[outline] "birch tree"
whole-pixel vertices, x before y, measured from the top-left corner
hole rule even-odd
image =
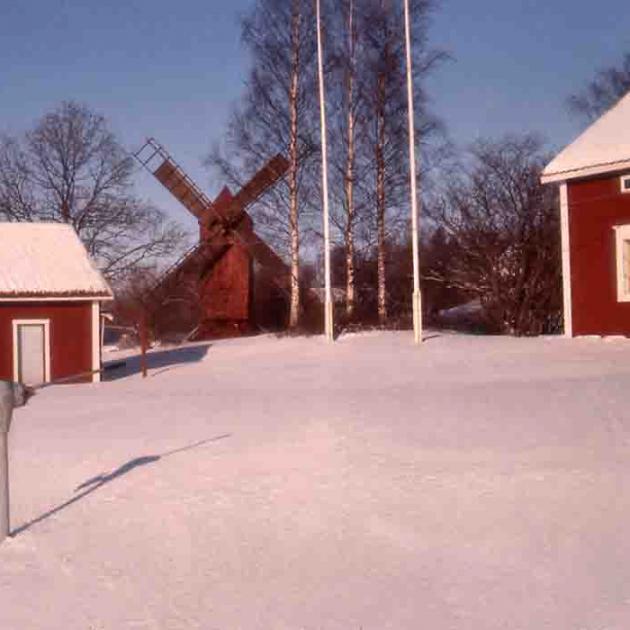
[[[303,239],[303,221],[305,210],[315,205],[310,186],[314,176],[313,168],[308,168],[316,146],[313,90],[314,86],[314,25],[311,2],[307,0],[258,0],[253,10],[242,22],[242,40],[252,58],[252,68],[242,101],[233,112],[224,142],[213,149],[207,161],[221,177],[238,187],[273,154],[280,152],[287,155],[290,164],[286,180],[278,185],[252,210],[257,227],[267,239],[284,250],[291,269],[289,305],[289,329],[298,328],[301,310],[300,289],[300,250]]]
[[[388,177],[402,171],[405,161],[402,145],[402,135],[401,116],[403,104],[400,47],[394,29],[396,13],[390,0],[368,0],[361,15],[361,33],[364,37],[365,55],[361,86],[366,105],[367,129],[363,148],[372,167],[373,186],[370,196],[374,217],[377,276],[377,302],[378,320],[382,326],[386,323],[388,314],[387,306],[386,252],[387,230],[387,206],[392,200],[388,199]],[[395,163],[394,169],[389,168]]]
[[[355,0],[349,0],[347,4],[347,40],[348,44],[347,57],[346,84],[347,95],[346,99],[347,137],[347,149],[344,191],[347,211],[347,221],[344,236],[346,251],[345,261],[346,267],[346,314],[349,319],[354,315],[356,298],[355,291],[355,248],[354,241],[355,201],[355,171],[356,95],[356,87],[357,38],[355,12]]]
[[[372,153],[374,183],[373,198],[377,268],[378,318],[382,325],[386,323],[388,316],[387,261],[387,243],[393,233],[405,233],[408,226],[408,167],[406,78],[402,6],[392,0],[368,0],[361,29],[364,33],[367,59],[362,86],[371,117],[371,124],[367,138],[367,151]],[[432,5],[429,0],[413,0],[411,4],[411,27],[414,46],[413,54],[415,102],[418,109],[416,123],[417,138],[423,138],[422,152],[426,154],[441,125],[427,111],[424,84],[425,77],[445,55],[429,47],[427,34]],[[424,160],[425,167],[420,174],[425,175],[429,160]]]
[[[404,237],[408,221],[408,202],[406,96],[402,7],[392,0],[327,0],[324,4],[325,63],[331,151],[329,155],[333,229],[335,240],[344,247],[345,315],[349,320],[356,316],[358,299],[357,262],[379,257],[379,312],[383,324],[387,318],[387,240]],[[238,186],[273,153],[286,152],[292,165],[288,176],[253,209],[256,227],[272,244],[283,249],[292,268],[291,325],[295,327],[299,313],[300,263],[307,238],[321,238],[320,218],[319,129],[316,81],[314,3],[310,0],[258,0],[253,11],[243,22],[243,42],[251,54],[252,70],[243,98],[233,112],[224,142],[213,150],[208,161],[223,178]],[[423,138],[423,151],[428,151],[439,125],[426,111],[423,85],[425,76],[443,55],[430,49],[426,40],[431,3],[427,0],[412,0],[416,101],[418,105],[417,127]]]
[[[357,316],[359,279],[357,269],[358,261],[370,246],[370,233],[368,227],[370,205],[373,198],[370,178],[373,167],[373,153],[367,154],[366,149],[367,129],[370,124],[371,116],[363,87],[367,59],[365,41],[366,32],[363,27],[367,25],[364,14],[366,3],[359,0],[341,0],[330,3],[327,9],[328,21],[329,79],[329,115],[331,132],[329,160],[331,180],[332,220],[337,244],[343,245],[343,265],[337,271],[337,286],[345,286],[345,319],[352,322]],[[361,274],[362,283],[366,278]]]
[[[356,313],[356,230],[360,204],[357,199],[357,180],[360,175],[357,166],[357,138],[362,104],[361,93],[358,88],[359,54],[359,44],[357,0],[342,0],[329,6],[330,15],[329,42],[332,49],[331,88],[331,109],[332,127],[336,132],[331,139],[331,163],[332,196],[334,204],[332,220],[342,236],[344,251],[345,315],[350,321]]]
[[[299,109],[298,104],[300,85],[300,65],[301,49],[302,13],[300,0],[292,0],[291,4],[290,69],[289,108],[290,129],[289,134],[289,170],[288,174],[289,194],[290,263],[291,271],[291,285],[289,319],[289,328],[296,328],[299,322],[300,308],[300,297],[299,268],[300,264],[299,249],[300,236],[299,231],[298,171],[299,165],[298,141],[299,125]]]

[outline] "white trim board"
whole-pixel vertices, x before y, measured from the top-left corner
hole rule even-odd
[[[628,124],[630,117],[630,94],[626,94],[612,107],[595,121],[571,143],[561,151],[554,158],[545,168],[542,175],[545,182],[566,180],[598,174],[611,173],[617,170],[630,167],[630,128]]]
[[[569,207],[568,200],[568,190],[566,182],[560,184],[560,203],[561,225],[562,276],[563,280],[563,301],[564,335],[567,337],[573,337],[572,310],[571,266],[570,253]]]
[[[12,349],[13,359],[13,380],[17,383],[19,379],[18,338],[18,327],[21,325],[43,325],[44,329],[44,367],[45,383],[50,382],[51,378],[51,357],[50,334],[50,319],[12,319],[12,339],[13,345]]]
[[[36,296],[22,297],[17,295],[12,297],[6,296],[0,297],[0,303],[10,303],[33,302],[76,302],[111,301],[115,298],[104,296],[95,296],[67,297],[60,296],[56,297],[47,296],[37,297]]]
[[[543,173],[541,177],[541,183],[546,184],[556,182],[564,182],[575,179],[580,179],[596,175],[613,174],[617,172],[630,169],[630,160],[625,160],[604,164],[584,167],[577,169],[566,171]]]

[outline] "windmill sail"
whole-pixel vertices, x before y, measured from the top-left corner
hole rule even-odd
[[[253,259],[270,271],[278,287],[286,291],[289,285],[290,269],[284,262],[254,231],[246,208],[258,199],[285,174],[289,166],[287,159],[279,154],[268,161],[236,195],[231,195],[227,189],[213,202],[207,197],[163,146],[151,137],[134,155],[138,162],[147,170],[197,219],[202,227],[202,242],[190,250],[164,273],[156,284],[156,288],[177,280],[178,270],[190,269],[207,270],[228,247],[224,235],[229,234],[229,240],[245,249]],[[205,257],[207,264],[201,264]]]
[[[211,205],[204,195],[198,193],[185,174],[184,174],[169,160],[165,160],[153,173],[157,180],[185,207],[196,217],[200,219],[205,213]]]
[[[260,170],[254,176],[235,196],[224,197],[214,202],[214,211],[216,215],[220,216],[225,223],[232,226],[239,223],[245,214],[245,209],[257,200],[279,180],[288,170],[288,161],[281,155],[276,155]]]
[[[216,219],[223,220],[215,213],[213,204],[162,145],[150,137],[145,143],[134,155],[138,162],[147,170],[193,215],[200,220],[212,211]]]
[[[234,205],[243,209],[250,205],[259,198],[287,172],[289,164],[286,158],[279,154],[273,158],[259,171],[254,176],[237,194],[234,198]]]

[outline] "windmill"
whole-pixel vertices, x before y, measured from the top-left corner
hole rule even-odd
[[[235,196],[226,186],[213,202],[209,199],[166,150],[152,137],[133,155],[199,222],[199,242],[189,250],[163,273],[152,288],[151,293],[160,295],[158,302],[164,306],[163,318],[182,318],[180,305],[196,303],[184,318],[189,328],[194,327],[192,338],[200,339],[244,333],[254,329],[261,323],[255,307],[257,303],[266,327],[279,328],[284,325],[286,317],[286,292],[289,286],[290,270],[284,262],[255,232],[247,209],[279,180],[288,169],[288,161],[281,155],[274,156]]]

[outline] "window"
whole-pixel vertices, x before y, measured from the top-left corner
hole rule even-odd
[[[630,225],[615,226],[616,254],[617,284],[617,294],[619,302],[630,302]]]
[[[621,192],[624,193],[630,193],[630,175],[624,175],[620,177],[621,185]]]

